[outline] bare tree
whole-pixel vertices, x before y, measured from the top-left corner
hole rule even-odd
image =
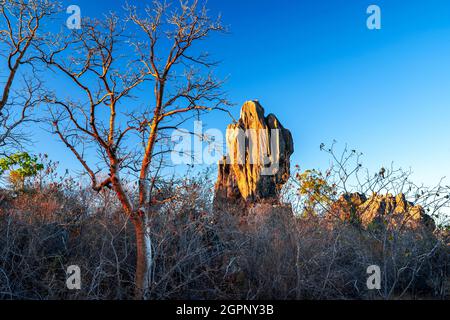
[[[43,60],[53,69],[70,79],[74,85],[73,89],[84,94],[77,100],[66,98],[60,99],[57,94],[47,97],[47,101],[53,105],[51,112],[54,131],[75,156],[89,175],[93,188],[98,191],[108,187],[114,191],[126,216],[130,218],[135,228],[137,252],[136,279],[136,298],[145,298],[151,284],[152,256],[152,245],[149,219],[157,213],[157,206],[169,201],[158,188],[157,183],[164,157],[170,149],[170,145],[162,143],[166,132],[175,129],[190,118],[212,110],[221,110],[228,105],[221,90],[222,81],[216,80],[210,72],[215,63],[209,61],[206,54],[195,55],[193,45],[214,32],[224,31],[219,20],[210,20],[205,7],[199,5],[197,1],[190,3],[181,0],[179,7],[174,7],[155,1],[152,7],[146,8],[144,17],[138,16],[136,8],[128,5],[125,20],[111,14],[103,20],[85,19],[82,24],[82,28],[59,42],[51,54],[43,55]]]
[[[37,52],[46,42],[46,38],[42,31],[46,20],[58,11],[58,6],[56,2],[39,0],[0,0],[0,108],[0,154],[5,155],[12,149],[17,148],[27,138],[18,130],[22,124],[31,120],[29,116],[31,110],[41,102],[42,85],[36,73],[37,61]]]

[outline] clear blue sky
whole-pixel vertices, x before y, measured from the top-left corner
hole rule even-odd
[[[267,112],[275,113],[283,124],[292,131],[296,149],[292,161],[304,168],[327,168],[329,157],[318,149],[321,142],[331,143],[334,138],[342,148],[346,144],[365,153],[364,164],[373,170],[392,163],[407,169],[412,167],[416,181],[433,185],[440,177],[450,175],[450,0],[409,1],[393,0],[316,0],[304,1],[282,0],[209,0],[211,14],[222,12],[224,23],[229,26],[230,34],[211,39],[206,45],[215,58],[222,60],[218,73],[229,78],[226,88],[232,101],[237,104],[232,111],[236,117],[239,112],[239,107],[245,100],[259,99]],[[34,148],[40,151],[45,150],[65,167],[79,168],[72,156],[58,140],[39,131]],[[95,16],[108,11],[120,10],[124,1],[65,0],[64,5],[75,4],[80,5],[83,15]],[[379,4],[382,14],[382,30],[369,31],[366,27],[366,9],[371,4]],[[230,120],[221,113],[205,118],[206,127],[225,129]]]

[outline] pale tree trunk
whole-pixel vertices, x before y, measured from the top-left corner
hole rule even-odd
[[[152,268],[153,264],[152,243],[147,216],[142,211],[135,215],[132,220],[135,228],[136,244],[137,256],[136,256],[135,295],[135,299],[138,300],[147,299],[152,279]]]
[[[149,290],[151,289],[151,285],[153,280],[152,268],[153,268],[152,238],[151,239],[150,227],[146,221],[145,236],[145,250],[146,256],[145,254],[146,262],[146,278],[144,282],[148,285],[144,294],[144,299],[148,299],[149,297]]]
[[[116,169],[117,165],[115,157],[111,157],[111,182],[119,200],[121,203],[125,213],[131,218],[135,231],[136,257],[135,291],[135,299],[138,300],[146,299],[149,291],[152,278],[151,273],[153,261],[152,260],[152,245],[150,229],[148,221],[148,214],[145,209],[142,208],[136,211],[133,208],[122,186]]]

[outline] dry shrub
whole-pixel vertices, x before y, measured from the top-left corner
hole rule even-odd
[[[448,233],[442,229],[432,234],[424,230],[401,231],[385,228],[365,230],[349,223],[326,221],[319,216],[295,217],[287,206],[260,205],[243,218],[242,212],[212,212],[210,183],[200,178],[167,183],[164,194],[174,196],[172,200],[160,206],[151,220],[154,259],[150,299],[387,299],[424,298],[449,299],[449,258]],[[108,191],[97,195],[89,190],[44,184],[19,193],[4,193],[0,207],[0,299],[133,299],[135,262],[134,232]],[[69,291],[65,286],[66,270],[69,265],[79,265],[82,273],[82,291]],[[381,266],[382,276],[382,290],[369,292],[366,285],[368,265]]]

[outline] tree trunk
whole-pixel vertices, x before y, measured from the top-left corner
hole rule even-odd
[[[152,244],[146,217],[144,213],[138,213],[134,215],[132,220],[135,228],[136,244],[136,261],[135,288],[135,300],[142,300],[147,298],[148,291],[150,287],[152,263]]]

